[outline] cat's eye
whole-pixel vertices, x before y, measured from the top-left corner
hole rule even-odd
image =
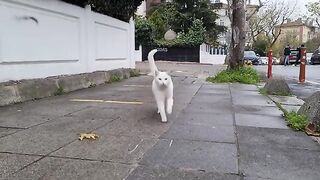
[[[164,79],[167,80],[167,78]]]
[[[159,78],[160,81],[163,79]]]

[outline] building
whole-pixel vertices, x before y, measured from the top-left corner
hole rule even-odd
[[[231,39],[231,21],[229,17],[229,9],[227,4],[223,3],[222,2],[219,6],[221,7],[216,12],[219,16],[220,17],[216,20],[216,24],[221,26],[225,26],[227,28],[225,33],[220,34],[218,40],[219,44],[222,45],[227,45],[230,43]],[[218,0],[216,0],[212,2],[215,3],[220,3],[220,1]]]
[[[229,45],[231,41],[231,21],[229,17],[229,8],[228,4],[223,3],[222,4],[220,0],[211,0],[211,2],[215,4],[219,4],[218,7],[220,7],[217,11],[217,15],[218,13],[219,17],[216,21],[217,26],[218,25],[225,26],[227,29],[227,31],[219,36],[218,41],[220,45]],[[246,16],[249,17],[255,16],[257,13],[258,5],[248,4],[246,6]],[[247,38],[250,34],[250,30],[248,24],[248,22],[246,22],[246,24]],[[246,45],[250,45],[252,43],[249,37],[247,40]]]
[[[157,6],[163,2],[168,2],[168,0],[144,0],[140,6],[138,8],[136,13],[137,15],[146,16],[150,11],[153,7]]]
[[[280,36],[279,36],[278,40],[281,41],[286,41],[290,40],[287,38],[295,38],[300,44],[305,43],[309,40],[313,39],[315,37],[316,33],[316,27],[312,25],[312,22],[308,23],[303,22],[301,18],[298,19],[294,21],[290,21],[290,20],[286,23],[282,25],[278,25],[275,29],[276,33],[280,31],[281,30]],[[284,43],[288,43],[286,42],[284,42]]]

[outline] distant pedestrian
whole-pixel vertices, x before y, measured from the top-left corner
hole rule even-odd
[[[297,66],[298,65],[301,58],[301,48],[305,46],[304,45],[303,43],[300,48],[299,46],[297,49],[297,53],[296,57],[295,66]]]
[[[289,56],[291,53],[290,47],[289,44],[285,47],[284,52],[284,66],[289,65]]]

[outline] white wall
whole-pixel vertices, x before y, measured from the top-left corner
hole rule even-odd
[[[200,47],[200,63],[203,64],[224,64],[225,62],[226,55],[224,54],[219,54],[218,55],[217,50],[214,51],[216,51],[213,55],[212,50],[214,49],[211,49],[212,47],[206,44],[202,44]]]
[[[142,47],[140,44],[139,49],[140,50],[135,50],[134,60],[137,62],[142,62]]]
[[[86,72],[91,72],[99,70],[108,70],[118,68],[132,68],[135,66],[134,55],[134,21],[128,23],[100,14],[91,11],[89,7],[83,8],[62,2],[58,0],[0,0],[0,82],[11,80],[15,80],[37,78],[66,74],[74,74]]]

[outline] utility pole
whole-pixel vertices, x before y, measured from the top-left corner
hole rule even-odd
[[[231,9],[232,10],[231,21],[232,32],[230,53],[229,68],[232,69],[237,69],[243,65],[243,61],[244,53],[246,38],[246,30],[245,32],[246,22],[245,5],[246,0],[232,0]]]

